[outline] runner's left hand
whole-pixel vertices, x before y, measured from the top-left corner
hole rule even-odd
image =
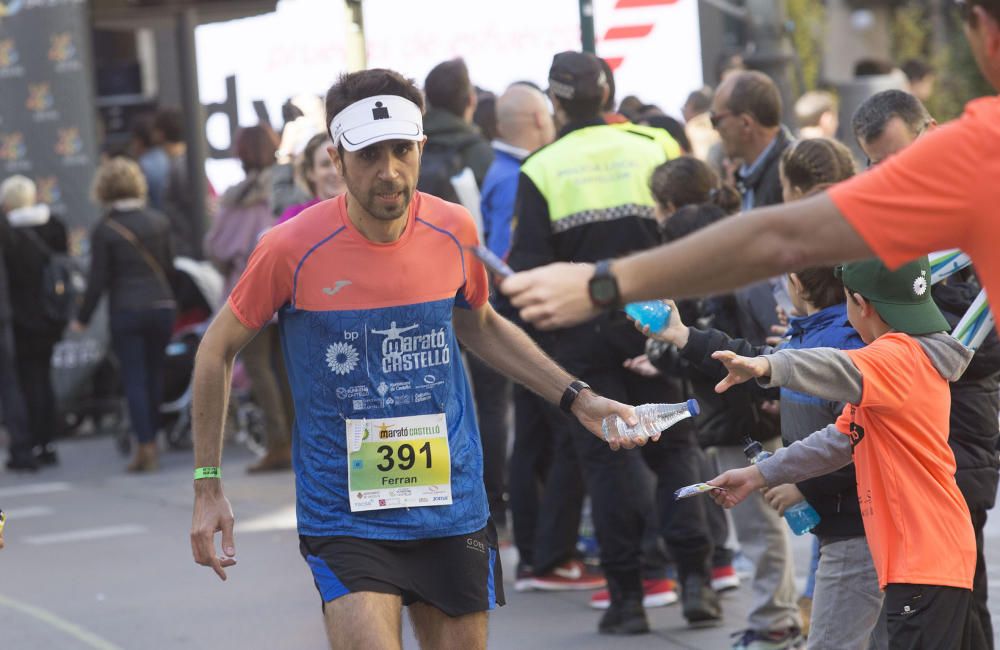
[[[601,440],[605,440],[601,425],[604,418],[613,415],[617,415],[626,421],[630,426],[634,426],[638,421],[633,407],[619,402],[608,399],[595,393],[591,390],[585,390],[580,392],[572,407],[572,411],[580,423]],[[606,440],[613,451],[621,447],[632,448],[637,444],[629,440],[620,438],[616,434]],[[647,441],[644,439],[638,443],[640,447]]]

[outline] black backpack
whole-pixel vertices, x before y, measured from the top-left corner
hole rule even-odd
[[[451,182],[451,178],[461,172],[465,166],[461,153],[461,148],[453,145],[441,145],[429,140],[424,147],[421,159],[421,165],[417,185],[419,191],[435,196],[449,202],[460,203],[458,196]]]
[[[67,254],[54,252],[32,228],[25,228],[23,232],[27,237],[46,258],[42,271],[39,297],[44,315],[52,322],[58,324],[68,323],[74,317],[85,283],[83,274],[76,262]]]

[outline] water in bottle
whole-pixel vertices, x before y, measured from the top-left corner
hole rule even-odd
[[[676,404],[643,404],[635,408],[638,425],[631,427],[616,415],[608,416],[602,423],[602,429],[606,439],[615,434],[621,438],[636,441],[645,439],[656,435],[682,420],[700,413],[700,409],[696,400],[690,399],[685,402]]]
[[[784,517],[794,534],[803,535],[811,530],[820,523],[820,516],[807,501],[803,501],[790,507],[785,510]],[[744,452],[752,465],[769,457],[773,454],[763,449],[759,441],[752,440],[748,436],[745,440]]]
[[[628,303],[625,307],[625,311],[630,317],[643,326],[649,326],[651,332],[655,333],[659,332],[665,328],[669,322],[671,311],[670,307],[664,302],[660,300]]]

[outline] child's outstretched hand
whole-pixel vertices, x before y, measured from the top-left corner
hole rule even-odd
[[[688,341],[688,329],[681,320],[676,304],[673,300],[665,299],[663,301],[670,309],[670,317],[666,326],[658,332],[652,332],[648,326],[642,326],[638,321],[634,321],[635,327],[646,336],[656,340],[662,341],[675,346],[680,349],[684,348]]]
[[[757,378],[770,375],[770,364],[765,356],[751,357],[740,356],[730,351],[718,351],[712,354],[712,358],[721,362],[728,369],[728,375],[715,386],[716,393],[723,393],[732,386]]]
[[[766,486],[765,480],[757,467],[752,466],[730,470],[707,482],[710,485],[721,488],[720,490],[714,490],[710,493],[713,499],[721,506],[725,508],[731,508],[743,501],[754,491]]]

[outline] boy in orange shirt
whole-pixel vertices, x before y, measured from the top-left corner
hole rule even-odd
[[[709,483],[725,489],[715,492],[715,500],[730,508],[761,487],[801,481],[855,462],[862,515],[878,578],[885,594],[891,648],[981,648],[968,616],[977,551],[969,513],[955,480],[955,459],[948,445],[950,398],[948,382],[960,378],[973,353],[945,333],[949,326],[931,299],[929,262],[924,257],[892,272],[876,259],[848,264],[839,270],[847,293],[848,318],[868,347],[846,351],[825,348],[783,351],[750,359],[724,351],[712,355],[726,365],[730,374],[715,388],[719,392],[756,377],[766,386],[780,386],[848,403],[838,421],[751,467],[728,471]]]

